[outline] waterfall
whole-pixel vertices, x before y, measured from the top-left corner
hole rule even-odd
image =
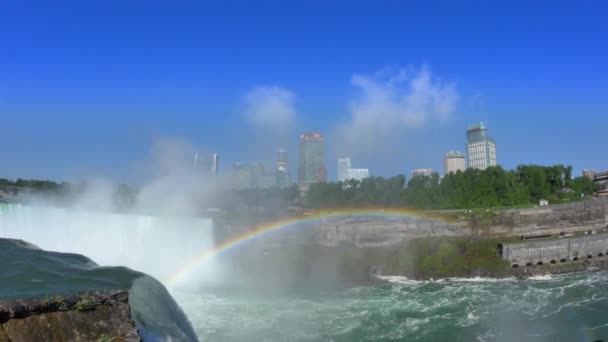
[[[36,245],[45,250],[61,252],[84,254],[102,266],[125,266],[151,275],[165,283],[172,274],[190,260],[213,245],[213,229],[212,220],[207,218],[181,217],[165,217],[148,215],[87,211],[78,209],[30,206],[18,204],[0,204],[0,237],[21,239]],[[197,273],[197,280],[212,276],[212,265],[206,265],[207,269]]]

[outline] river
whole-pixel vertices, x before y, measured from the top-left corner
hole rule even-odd
[[[279,292],[250,290],[203,286],[202,276],[194,273],[190,276],[199,280],[195,286],[168,289],[185,313],[198,337],[205,341],[491,341],[591,341],[608,338],[608,272],[600,271],[519,280],[511,279],[455,279],[432,281],[413,281],[400,277],[386,277],[375,285],[342,289],[303,289]],[[207,221],[192,222],[159,220],[137,216],[119,217],[114,214],[75,214],[57,209],[37,209],[18,207],[5,207],[0,218],[0,237],[22,238],[45,249],[84,254],[101,265],[126,266],[149,273],[163,281],[171,270],[209,245],[209,233],[203,234],[196,229],[206,229]],[[24,296],[68,289],[79,289],[73,277],[49,276],[45,270],[68,274],[79,271],[77,279],[82,279],[83,269],[93,276],[81,286],[106,287],[111,284],[129,287],[139,276],[121,267],[99,269],[85,258],[72,256],[43,258],[45,265],[40,265],[39,256],[28,264],[29,259],[41,253],[29,248],[13,248],[9,256],[14,264],[4,262],[0,297]],[[146,303],[156,291],[140,291],[140,303]],[[171,235],[159,228],[160,223],[172,226]],[[19,281],[8,283],[15,270],[19,270]],[[26,264],[38,265],[41,269],[18,267]],[[148,320],[161,325],[157,316]],[[40,286],[41,279],[53,287]]]

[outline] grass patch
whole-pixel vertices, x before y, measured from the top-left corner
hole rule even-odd
[[[86,296],[81,297],[75,305],[75,309],[79,311],[86,311],[94,309],[97,304],[97,303],[94,298],[84,295]]]

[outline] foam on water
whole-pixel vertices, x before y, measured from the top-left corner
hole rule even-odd
[[[388,276],[376,275],[375,277],[381,280],[383,280],[392,283],[408,285],[420,284],[423,281],[413,280],[408,278],[404,276]]]
[[[540,275],[532,276],[528,278],[529,280],[544,281],[553,280],[554,278],[549,274],[545,275]]]
[[[416,282],[403,277],[382,277],[388,282],[374,286],[324,292],[316,295],[300,294],[278,296],[242,294],[237,292],[191,293],[178,293],[174,294],[192,320],[200,338],[217,341],[247,341],[253,335],[263,340],[328,341],[374,340],[455,341],[591,341],[608,337],[608,320],[601,313],[608,310],[608,272],[562,275],[534,280],[506,280],[476,279],[472,281],[436,281]]]

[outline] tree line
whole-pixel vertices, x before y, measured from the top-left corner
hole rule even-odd
[[[521,165],[513,170],[506,170],[499,166],[491,167],[484,170],[468,169],[463,172],[450,173],[442,178],[435,172],[430,176],[417,176],[406,181],[404,174],[388,178],[380,177],[369,177],[360,181],[352,179],[344,182],[329,182],[312,184],[306,193],[301,193],[295,184],[286,188],[231,190],[216,190],[199,203],[202,212],[211,207],[223,209],[227,212],[257,213],[262,212],[274,215],[284,215],[290,206],[294,206],[315,209],[349,207],[405,207],[419,209],[459,209],[521,205],[537,203],[541,198],[553,203],[569,201],[593,194],[599,188],[587,177],[572,177],[572,167],[560,165],[549,166],[529,165]],[[10,186],[29,189],[35,193],[66,204],[77,201],[79,194],[85,193],[89,185],[85,182],[79,184],[59,183],[43,180],[27,180],[19,179],[15,181],[0,178],[0,186]],[[112,200],[117,210],[128,210],[133,208],[139,192],[138,188],[123,184],[114,186]]]
[[[420,209],[458,209],[482,207],[509,206],[536,203],[541,199],[545,199],[552,203],[570,201],[585,195],[592,195],[597,189],[596,185],[589,179],[585,177],[572,178],[572,167],[560,165],[549,166],[529,165],[520,165],[514,170],[505,170],[499,166],[491,167],[484,170],[472,169],[449,174],[441,178],[436,172],[429,176],[415,176],[406,183],[405,176],[401,175],[389,178],[372,177],[361,180],[349,180],[345,182],[334,182],[313,184],[306,195],[305,202],[308,207],[315,208],[366,206],[399,207],[403,206]]]

